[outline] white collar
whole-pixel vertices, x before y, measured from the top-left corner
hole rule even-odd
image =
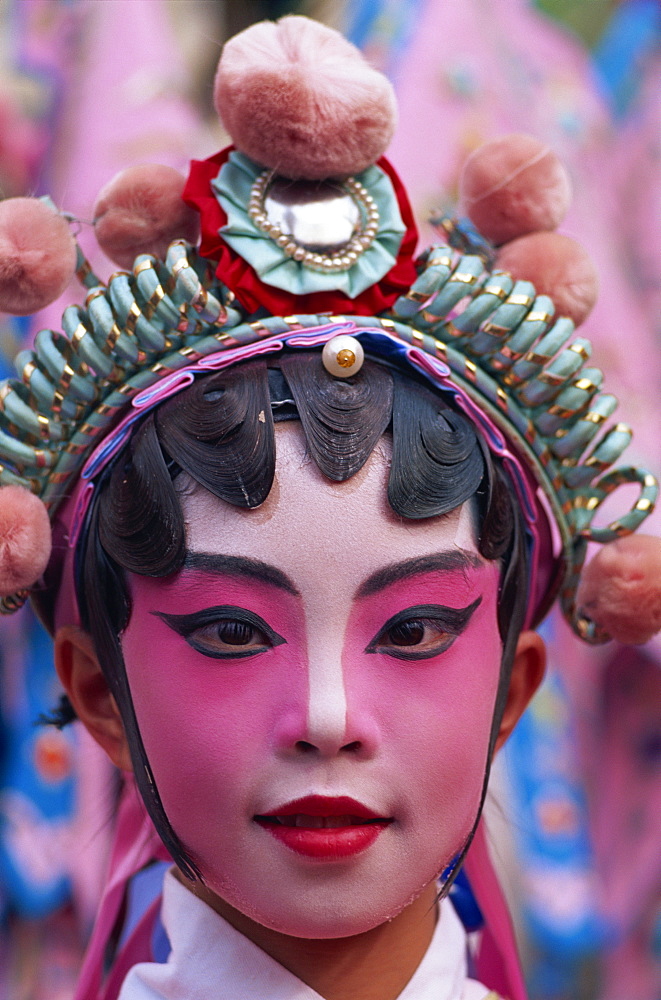
[[[164,881],[162,920],[173,950],[165,964],[142,963],[130,969],[117,1000],[237,1000],[323,1000],[319,995],[237,930],[185,887],[168,871]],[[487,994],[486,988],[466,978],[466,943],[465,932],[451,904],[447,901],[442,904],[439,919],[430,945],[414,975],[397,1000],[484,1000]]]

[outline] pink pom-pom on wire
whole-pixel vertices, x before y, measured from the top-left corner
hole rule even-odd
[[[566,170],[555,153],[534,137],[525,134],[513,133],[484,143],[471,154],[464,164],[460,180],[460,198],[462,209],[483,235],[497,246],[522,235],[543,230],[554,230],[565,216],[571,200],[571,183]]]
[[[214,84],[215,106],[236,147],[250,158],[288,178],[316,180],[327,178],[342,178],[361,172],[378,159],[388,146],[396,125],[396,103],[393,89],[387,78],[368,65],[359,50],[334,30],[307,18],[293,15],[274,22],[259,22],[230,39],[223,49]]]
[[[515,239],[501,246],[496,255],[495,265],[497,269],[508,271],[517,279],[533,282],[538,294],[547,294],[554,300],[557,314],[567,316],[578,326],[587,318],[597,299],[599,282],[597,272],[590,256],[580,244],[568,236],[554,232],[536,232]]]
[[[164,259],[169,245],[174,239],[185,239],[195,245],[199,237],[199,215],[181,200],[186,179],[173,167],[155,164],[145,164],[127,168],[115,176],[99,193],[93,210],[95,233],[99,245],[113,262],[126,269],[131,269],[136,256],[144,252]]]
[[[16,315],[29,315],[47,306],[62,294],[74,276],[76,265],[76,245],[67,220],[39,199],[21,197],[0,201],[0,310]]]
[[[644,535],[632,535],[603,546],[584,570],[577,597],[577,605],[583,613],[615,640],[630,645],[644,644],[661,629],[661,538]]]
[[[465,163],[460,180],[460,206],[483,235],[499,248],[494,265],[499,269],[508,271],[517,279],[531,281],[539,294],[548,294],[553,298],[558,314],[568,316],[578,325],[586,319],[595,303],[598,291],[598,277],[590,256],[576,241],[553,231],[563,219],[571,200],[571,185],[567,172],[556,154],[541,142],[529,135],[514,133],[487,142],[474,151]]]
[[[42,501],[27,489],[17,485],[9,485],[0,488],[0,596],[5,597],[32,586],[45,571],[51,552],[51,529],[47,510]]]

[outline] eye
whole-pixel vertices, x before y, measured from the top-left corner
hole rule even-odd
[[[417,660],[435,657],[446,651],[466,628],[474,612],[481,602],[481,597],[465,608],[458,609],[437,605],[420,605],[408,608],[391,617],[365,650],[368,653],[380,653],[400,659]]]
[[[243,621],[235,620],[221,622],[217,627],[217,637],[223,642],[229,645],[236,645],[241,646],[246,645],[253,641],[258,630]]]
[[[210,656],[247,656],[266,651],[272,644],[262,629],[241,619],[224,619],[196,629],[185,635],[186,641],[196,650]]]
[[[426,623],[420,620],[412,619],[412,620],[401,622],[388,630],[387,639],[393,644],[399,646],[420,645],[424,639]]]
[[[258,655],[287,641],[277,633],[259,616],[247,609],[234,606],[224,605],[204,609],[198,612],[186,615],[177,615],[155,612],[168,626],[182,636],[193,649],[212,658],[235,659]]]
[[[421,659],[438,655],[448,649],[457,637],[455,633],[449,633],[440,620],[429,618],[411,618],[399,622],[381,633],[376,642],[379,652],[384,652],[399,658]]]

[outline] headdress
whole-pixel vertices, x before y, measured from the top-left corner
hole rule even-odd
[[[338,377],[352,377],[359,369],[361,352],[422,374],[474,422],[510,477],[527,525],[532,570],[529,624],[537,624],[559,592],[564,614],[581,637],[600,642],[614,619],[600,612],[592,591],[589,617],[576,601],[577,587],[589,542],[611,543],[633,532],[653,509],[658,487],[651,473],[629,466],[613,468],[631,439],[630,428],[613,420],[616,398],[602,391],[602,372],[590,364],[591,343],[574,335],[574,321],[557,313],[552,297],[500,267],[496,248],[469,224],[444,217],[436,220],[444,240],[414,259],[415,227],[406,196],[393,168],[380,157],[392,131],[394,103],[389,85],[336,33],[299,17],[252,27],[226,45],[216,80],[216,97],[236,145],[204,162],[193,162],[185,189],[175,173],[165,171],[156,185],[161,217],[150,219],[155,196],[149,189],[137,211],[126,207],[151,168],[126,173],[101,193],[97,208],[97,236],[110,255],[126,265],[136,245],[148,251],[104,284],[95,276],[51,203],[30,202],[30,208],[47,226],[63,226],[62,243],[88,293],[84,305],[66,308],[62,333],[43,329],[17,360],[19,378],[6,382],[0,392],[0,483],[39,496],[53,516],[66,500],[69,544],[74,546],[96,476],[119,449],[142,414],[202,374],[259,354],[324,346],[324,364]],[[575,275],[586,259],[554,233],[529,232],[556,226],[567,197],[548,176],[564,179],[555,157],[533,140],[516,137],[474,157],[463,186],[486,235],[503,241],[510,265],[539,255],[536,239]],[[18,607],[45,567],[46,554],[40,550],[20,567],[15,548],[4,561],[14,568],[2,602],[5,612]],[[24,244],[16,246],[14,263],[28,311],[38,306],[42,261],[28,271]],[[606,527],[592,525],[605,498],[627,483],[639,484],[635,502]],[[26,536],[33,537],[31,516],[13,491],[9,527],[24,519]],[[65,283],[71,268],[62,252],[60,282],[49,261],[48,298]],[[654,601],[639,641],[661,625]],[[556,277],[562,303],[583,312]],[[12,286],[10,272],[0,267],[0,295]],[[521,187],[536,194],[520,209]],[[196,211],[200,214],[201,242],[196,247]]]

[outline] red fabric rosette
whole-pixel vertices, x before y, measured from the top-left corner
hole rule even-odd
[[[390,163],[382,157],[376,163],[390,178],[396,195],[401,216],[406,228],[395,265],[382,279],[353,299],[339,291],[322,291],[298,296],[267,284],[258,276],[255,270],[224,241],[219,231],[227,222],[227,216],[217,199],[211,185],[234,147],[230,146],[204,161],[191,160],[189,176],[183,194],[184,201],[200,213],[201,227],[200,254],[217,262],[216,275],[235,295],[240,304],[251,314],[263,307],[272,315],[317,314],[328,312],[338,314],[377,315],[389,309],[397,298],[409,289],[417,276],[413,260],[418,236],[412,211],[404,187]]]

